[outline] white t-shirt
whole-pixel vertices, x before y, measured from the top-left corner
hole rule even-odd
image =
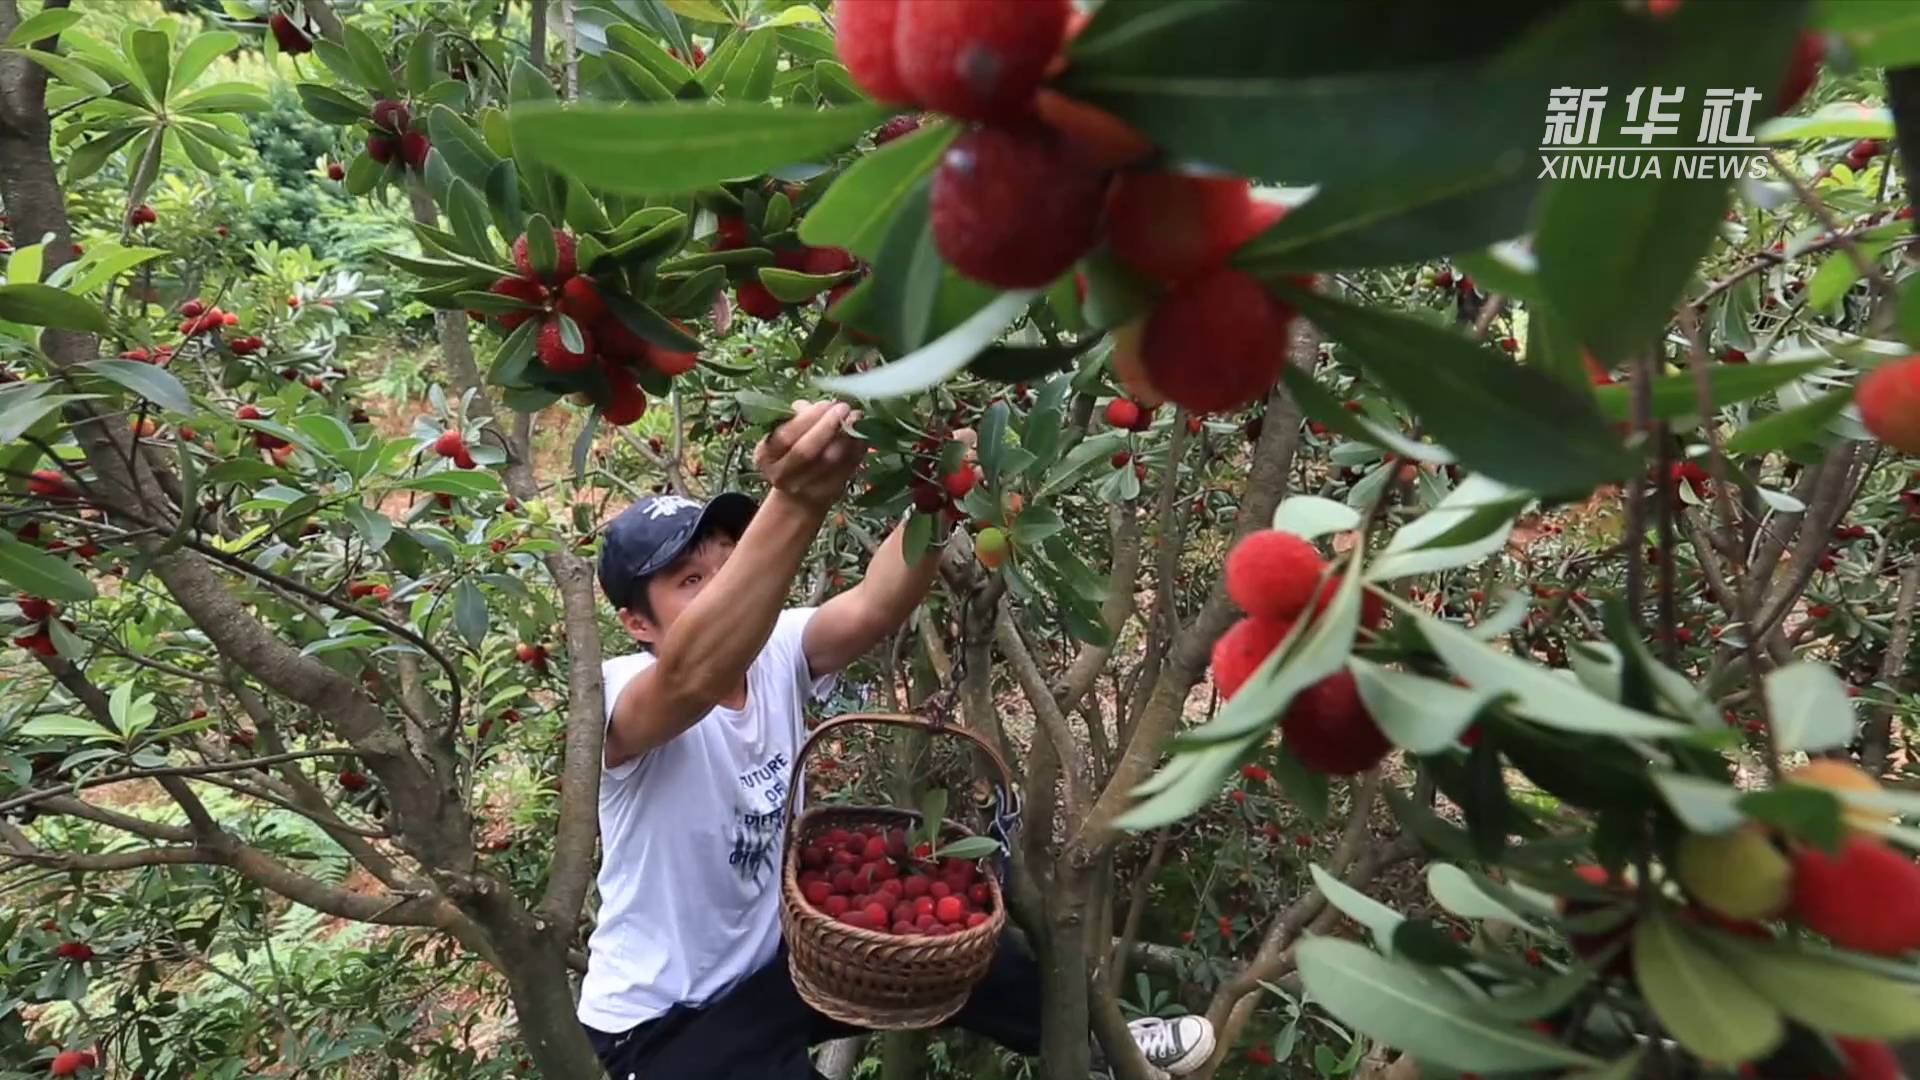
[[[802,649],[802,632],[817,608],[784,611],[749,671],[745,708],[715,707],[684,733],[648,753],[603,771],[599,802],[602,860],[598,881],[601,903],[577,1013],[582,1023],[601,1031],[620,1033],[679,1004],[703,1005],[773,959],[780,944],[778,905],[784,804],[795,758],[805,737],[803,711],[806,696],[824,697],[834,677],[814,678]],[[655,662],[650,652],[608,659],[603,668],[608,716],[629,680]]]

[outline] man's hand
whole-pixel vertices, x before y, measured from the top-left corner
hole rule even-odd
[[[803,504],[823,511],[845,493],[846,487],[866,455],[865,443],[847,434],[842,426],[857,420],[860,414],[843,403],[794,401],[795,415],[768,435],[755,450],[755,465],[774,489]]]

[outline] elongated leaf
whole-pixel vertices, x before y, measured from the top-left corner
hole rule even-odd
[[[1317,1002],[1340,1021],[1417,1058],[1461,1071],[1502,1072],[1555,1067],[1597,1065],[1598,1061],[1510,1021],[1497,1020],[1480,1011],[1459,989],[1434,977],[1418,966],[1388,960],[1358,944],[1315,936],[1297,944],[1295,955],[1304,986]]]
[[[1822,1032],[1859,1038],[1902,1039],[1920,1035],[1920,992],[1909,982],[1902,982],[1784,946],[1714,935],[1706,940],[1715,953],[1737,970],[1744,980],[1787,1016]]]
[[[1845,746],[1851,741],[1857,722],[1843,682],[1824,664],[1813,661],[1799,661],[1769,673],[1765,678],[1764,689],[1772,720],[1776,745],[1784,751],[1822,751]]]
[[[1368,930],[1376,946],[1390,957],[1393,934],[1396,928],[1405,921],[1405,915],[1357,890],[1316,864],[1309,867],[1313,882],[1331,905]]]
[[[21,727],[20,734],[27,737],[76,738],[95,740],[117,740],[119,734],[90,718],[68,715],[48,715],[33,718]]]
[[[1479,475],[1470,476],[1419,519],[1400,529],[1368,570],[1370,580],[1383,580],[1469,565],[1504,548],[1516,517],[1534,502],[1531,496]]]
[[[600,190],[635,195],[668,195],[693,190],[736,177],[755,175],[823,155],[846,146],[887,114],[879,106],[859,106],[817,111],[752,104],[714,105],[563,105],[544,103],[515,105],[509,117],[516,150]]]
[[[1355,656],[1347,661],[1366,709],[1390,740],[1410,752],[1423,755],[1441,752],[1457,745],[1460,735],[1492,698],[1490,694],[1410,673],[1382,667]]]
[[[1683,1046],[1706,1060],[1727,1062],[1757,1059],[1777,1045],[1785,1032],[1779,1011],[1735,971],[1672,918],[1657,912],[1641,918],[1635,925],[1632,950],[1635,981],[1662,1024]]]
[[[1022,314],[1037,292],[1026,290],[1005,293],[946,334],[914,352],[895,361],[863,373],[820,379],[818,385],[832,393],[869,398],[897,397],[918,392],[960,371],[979,351],[996,338]]]
[[[94,586],[84,575],[65,560],[32,546],[10,538],[0,537],[0,577],[24,593],[62,602],[85,602],[95,598]]]
[[[24,47],[45,38],[56,37],[82,20],[81,12],[62,9],[51,9],[39,12],[22,20],[1,44],[10,47]]]
[[[312,116],[325,123],[340,125],[356,124],[367,116],[370,108],[369,104],[323,84],[304,82],[295,87],[303,105]]]
[[[106,332],[108,324],[98,305],[70,292],[37,283],[0,284],[0,319],[32,325],[79,331]]]
[[[1397,396],[1412,406],[1429,432],[1474,471],[1513,486],[1545,494],[1580,494],[1633,471],[1632,457],[1620,448],[1617,436],[1584,395],[1542,371],[1516,365],[1452,333],[1409,318],[1384,314],[1290,287],[1277,290],[1302,313],[1353,350],[1362,366]]]
[[[165,369],[137,361],[114,359],[103,359],[87,364],[87,368],[119,384],[168,411],[179,414],[190,414],[194,412],[194,404],[181,381]]]
[[[38,50],[17,50],[23,55],[46,70],[56,78],[75,88],[96,96],[106,96],[113,92],[114,86],[86,65],[59,54]]]
[[[142,28],[133,30],[122,39],[129,42],[128,53],[135,63],[134,71],[144,84],[155,103],[165,102],[169,96],[171,64],[170,58],[171,42],[167,35],[159,30]]]
[[[862,157],[836,180],[802,220],[798,234],[808,245],[841,247],[868,261],[877,259],[888,222],[956,136],[959,128],[950,124],[933,125],[896,140]]]
[[[1757,364],[1721,364],[1708,370],[1710,399],[1717,406],[1752,399],[1829,365],[1820,360]],[[1650,383],[1651,417],[1665,419],[1699,413],[1696,377],[1691,371],[1675,375],[1658,377]],[[1594,387],[1593,396],[1602,413],[1614,420],[1628,420],[1631,415],[1631,389],[1625,383]]]
[[[1845,412],[1852,402],[1852,390],[1843,387],[1826,393],[1804,404],[1772,414],[1747,425],[1727,440],[1726,449],[1732,453],[1744,454],[1765,453],[1816,440],[1831,422]],[[1920,297],[1920,290],[1909,286],[1909,292]]]
[[[459,583],[455,590],[454,601],[454,619],[456,627],[471,648],[478,649],[484,643],[488,628],[488,613],[485,599],[479,588],[470,580]]]
[[[1345,504],[1318,496],[1302,495],[1287,498],[1276,508],[1271,524],[1272,529],[1293,533],[1308,540],[1331,533],[1356,529],[1362,523],[1359,513]]]
[[[1437,903],[1460,919],[1492,920],[1523,928],[1532,928],[1525,915],[1495,900],[1477,884],[1473,875],[1451,863],[1434,863],[1427,868],[1427,887]]]

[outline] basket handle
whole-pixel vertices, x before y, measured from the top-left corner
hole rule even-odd
[[[785,801],[783,830],[789,843],[796,824],[794,809],[799,795],[804,789],[806,761],[817,744],[832,730],[847,725],[893,726],[919,729],[934,735],[950,736],[972,743],[992,764],[997,775],[995,790],[997,801],[994,829],[1002,843],[1010,848],[1010,833],[1018,819],[1018,808],[1013,791],[1012,778],[1003,758],[993,746],[971,730],[932,721],[916,715],[899,713],[849,713],[828,720],[815,729],[804,742],[795,760]]]

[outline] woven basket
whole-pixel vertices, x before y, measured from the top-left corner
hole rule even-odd
[[[1000,756],[978,736],[963,729],[937,725],[907,714],[848,714],[823,723],[804,744],[796,758],[787,803],[780,913],[792,979],[802,998],[821,1013],[845,1023],[873,1030],[914,1029],[936,1026],[962,1009],[974,985],[986,974],[1006,921],[1006,907],[997,874],[986,875],[993,906],[986,923],[941,937],[905,937],[848,925],[809,905],[799,886],[802,838],[832,827],[853,828],[870,824],[911,829],[921,821],[918,813],[889,807],[827,806],[809,809],[796,822],[792,808],[805,783],[804,765],[813,748],[832,730],[850,724],[905,726],[968,741],[985,754],[996,769],[1002,806],[1010,806],[1010,777]],[[971,834],[962,825],[946,820],[941,835],[951,841]]]

